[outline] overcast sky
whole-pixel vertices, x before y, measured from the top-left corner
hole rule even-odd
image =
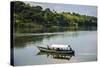
[[[69,12],[73,12],[78,13],[83,15],[96,16],[97,18],[97,8],[98,7],[94,6],[80,5],[76,5],[66,4],[61,4],[47,3],[43,3],[35,2],[25,1],[25,3],[27,3],[31,5],[38,6],[36,5],[41,6],[42,6],[43,9],[47,8],[51,8],[49,9],[53,11],[54,10],[58,12],[64,12],[62,11],[67,12],[65,11]]]

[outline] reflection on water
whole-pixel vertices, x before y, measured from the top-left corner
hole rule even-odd
[[[44,64],[59,63],[64,63],[79,62],[94,61],[98,60],[97,59],[97,32],[95,31],[70,31],[68,32],[64,32],[48,33],[40,33],[36,35],[35,35],[31,33],[21,34],[22,35],[18,34],[17,35],[19,36],[15,36],[14,39],[14,65],[18,66],[21,65],[19,66],[26,65],[31,65]],[[38,48],[35,46],[44,46],[42,47],[49,45],[54,44],[52,43],[59,44],[66,44],[71,46],[75,51],[75,56],[73,55],[67,55],[55,54],[39,52]]]
[[[32,43],[33,44],[39,42],[40,42],[44,39],[42,38],[47,38],[47,39],[54,36],[55,35],[50,35],[46,36],[44,35],[40,35],[36,36],[35,35],[31,36],[25,36],[15,37],[14,40],[15,38],[14,43],[14,47],[21,47],[19,48],[24,47],[27,45],[30,45],[26,43]]]
[[[76,56],[73,54],[65,54],[53,53],[43,52],[41,51],[36,54],[38,55],[46,55],[48,59],[49,58],[58,59],[63,59],[70,60],[72,56]]]
[[[33,44],[41,42],[45,39],[49,40],[52,36],[52,39],[54,36],[54,38],[60,35],[60,36],[64,37],[66,33],[66,36],[71,37],[69,36],[76,37],[80,34],[76,32],[58,32],[56,33],[43,33],[39,34],[41,33],[37,34],[29,34],[31,33],[25,34],[17,34],[17,35],[14,39],[14,47],[21,47],[19,48],[24,47],[27,45],[30,45],[26,43],[32,43]],[[48,43],[48,45],[49,45],[49,44]]]

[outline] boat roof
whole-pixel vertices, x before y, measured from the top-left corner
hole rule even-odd
[[[49,47],[54,48],[68,48],[69,45],[57,44],[53,44]]]

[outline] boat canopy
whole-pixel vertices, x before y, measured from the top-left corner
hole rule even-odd
[[[65,45],[59,44],[53,44],[49,47],[54,48],[61,48],[65,49],[69,47],[69,45]]]

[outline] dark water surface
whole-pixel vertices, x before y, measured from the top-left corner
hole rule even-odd
[[[32,34],[28,33],[24,34],[17,34],[17,35],[14,39],[14,65],[19,66],[26,65],[30,65],[45,64],[61,63],[81,62],[92,61],[96,61],[97,59],[97,31],[70,31],[68,32],[64,32],[50,33],[46,33]],[[75,51],[75,56],[65,55],[67,56],[60,55],[56,55],[45,53],[39,53],[39,51],[37,47],[38,46],[42,46],[46,47],[45,46],[53,44],[53,43],[56,44],[65,44],[65,45],[67,44],[71,46]]]

